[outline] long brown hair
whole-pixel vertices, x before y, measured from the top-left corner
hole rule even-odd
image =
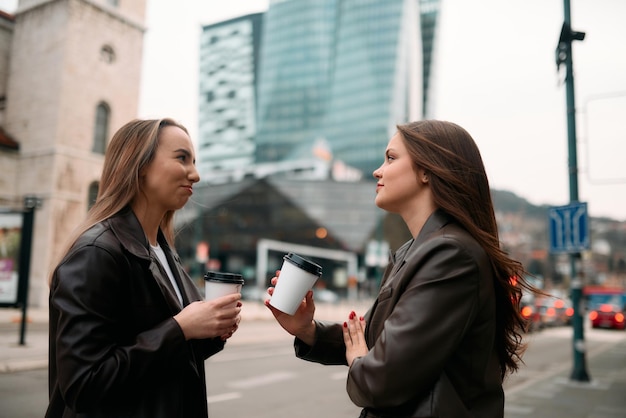
[[[128,122],[115,133],[107,147],[96,201],[87,214],[86,218],[79,224],[69,237],[65,250],[61,254],[61,258],[82,234],[96,224],[111,217],[130,204],[140,192],[139,172],[153,160],[159,143],[161,128],[168,126],[176,126],[187,133],[187,129],[171,118],[142,120],[136,119]],[[173,219],[174,211],[167,211],[159,225],[172,249],[174,245],[174,232]]]
[[[490,258],[495,274],[494,284],[496,292],[496,344],[500,359],[502,376],[517,370],[525,345],[522,341],[522,333],[526,325],[519,309],[522,287],[531,291],[536,291],[524,278],[526,273],[522,264],[518,261],[511,259],[501,248],[489,184],[479,149],[468,132],[456,124],[444,121],[425,120],[396,126],[416,167],[424,170],[428,173],[429,183],[436,206],[455,218],[478,242]]]

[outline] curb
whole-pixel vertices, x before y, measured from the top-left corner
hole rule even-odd
[[[48,365],[48,360],[40,360],[33,359],[35,360],[13,360],[9,362],[4,362],[0,363],[0,374],[14,373],[17,372],[27,371],[43,369],[47,369]]]

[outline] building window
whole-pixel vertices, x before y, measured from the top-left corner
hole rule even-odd
[[[108,131],[110,115],[110,108],[106,103],[102,102],[97,105],[96,112],[93,145],[92,151],[96,153],[103,154],[105,153],[106,146],[106,142],[108,137]]]
[[[101,47],[100,54],[100,59],[104,62],[108,64],[113,63],[115,60],[115,53],[113,49],[110,45],[104,45]]]
[[[88,200],[87,204],[88,210],[95,204],[97,197],[99,189],[99,184],[98,182],[94,182],[90,184],[88,192]]]

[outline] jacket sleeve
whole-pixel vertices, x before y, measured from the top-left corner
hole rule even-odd
[[[201,340],[198,340],[198,344],[201,355],[201,357],[205,360],[217,353],[223,350],[225,346],[225,341],[222,341],[220,337],[213,338]]]
[[[297,357],[302,359],[327,365],[347,365],[345,344],[343,338],[343,331],[340,325],[335,323],[320,321],[315,321],[316,325],[316,334],[314,346],[309,346],[299,339],[295,339],[294,344],[295,352]]]
[[[135,385],[158,378],[161,373],[167,373],[167,368],[179,367],[184,362],[188,362],[189,347],[180,328],[174,319],[160,310],[162,319],[157,319],[152,328],[141,330],[130,329],[128,314],[131,303],[133,312],[145,313],[146,318],[159,311],[151,295],[136,294],[128,295],[131,288],[127,281],[143,279],[130,277],[128,265],[124,257],[107,249],[93,245],[88,245],[74,251],[57,269],[51,287],[50,301],[51,309],[56,311],[53,337],[54,357],[49,360],[56,362],[58,384],[67,405],[78,411],[105,404],[107,400],[123,397]]]
[[[457,348],[476,311],[479,277],[476,262],[460,242],[449,236],[436,238],[423,244],[417,255],[413,254],[381,290],[376,309],[380,312],[385,312],[382,330],[367,355],[355,360],[349,370],[347,388],[350,397],[357,406],[375,408],[391,408],[406,404],[427,393],[444,370],[451,355]]]

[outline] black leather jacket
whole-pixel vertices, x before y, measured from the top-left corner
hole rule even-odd
[[[503,416],[504,400],[499,359],[494,346],[496,327],[496,305],[493,271],[486,253],[469,234],[442,211],[436,211],[427,221],[419,235],[399,249],[391,259],[385,272],[378,296],[373,306],[366,315],[366,341],[370,351],[366,356],[356,359],[348,371],[347,392],[356,405],[364,407],[363,417],[447,417],[452,418],[475,417],[495,418]],[[296,339],[295,343],[296,353],[301,358],[326,364],[346,364],[341,325],[318,322],[316,344],[311,347]]]
[[[50,292],[49,392],[50,402],[46,417],[208,417],[204,360],[225,347],[221,339],[185,341],[183,332],[173,318],[182,308],[172,285],[149,246],[139,222],[130,208],[126,208],[117,215],[94,226],[81,236],[54,272]],[[182,268],[178,257],[169,247],[160,231],[158,240],[178,281],[185,304],[201,299],[199,291]]]

